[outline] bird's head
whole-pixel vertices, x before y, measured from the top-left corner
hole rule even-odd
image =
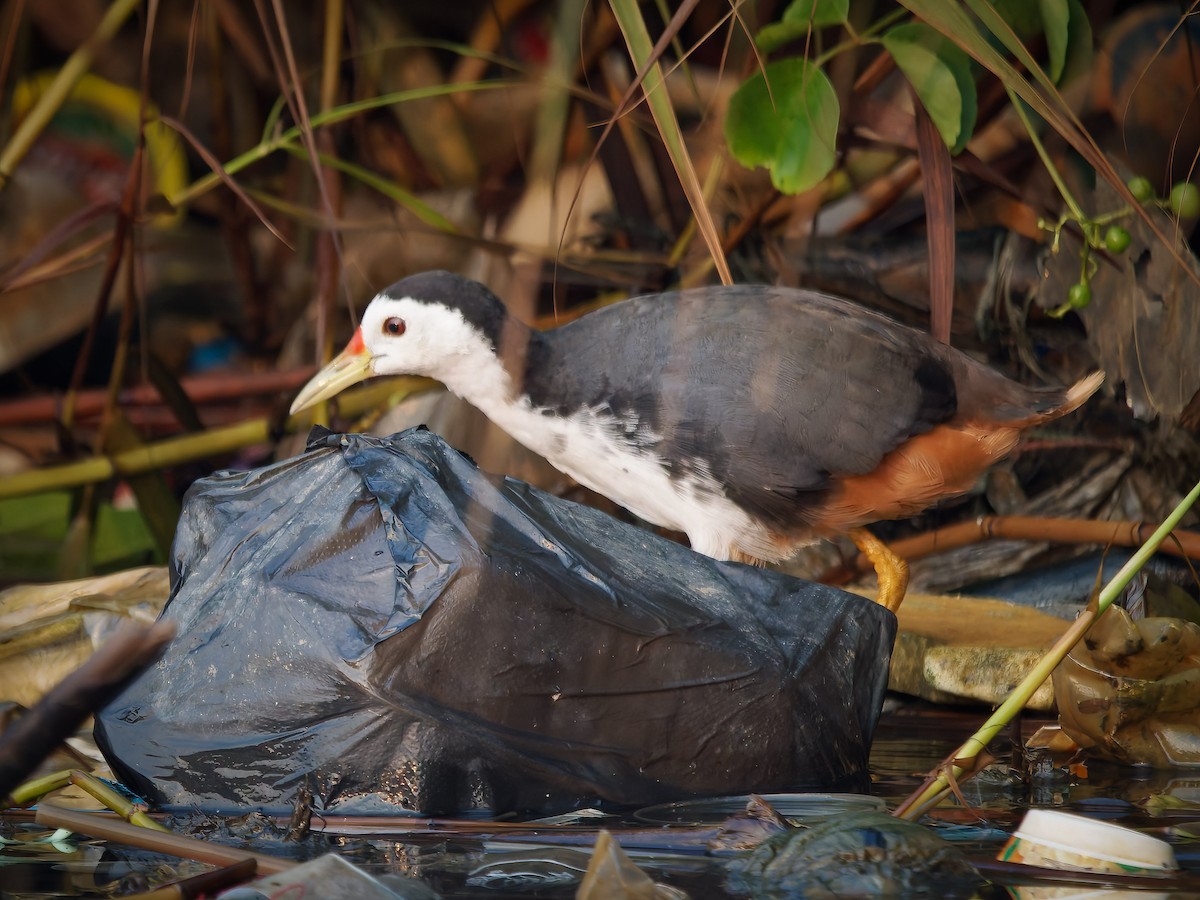
[[[407,278],[382,291],[369,303],[359,327],[343,351],[312,378],[298,394],[289,411],[294,414],[334,395],[374,375],[415,375],[431,377],[462,394],[464,381],[479,377],[496,362],[496,346],[507,316],[502,303],[483,285],[447,272],[429,272]]]

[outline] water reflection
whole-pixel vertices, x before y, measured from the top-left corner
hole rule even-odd
[[[282,842],[286,824],[255,816],[234,820],[195,819],[171,823],[176,829],[222,843],[253,842],[263,852],[308,859],[333,849],[373,874],[395,874],[418,878],[447,898],[494,898],[500,896],[573,897],[585,867],[597,827],[639,827],[661,836],[658,844],[629,853],[653,879],[689,891],[692,897],[732,897],[722,862],[705,855],[701,837],[691,844],[662,829],[663,815],[673,822],[693,810],[668,805],[642,811],[641,818],[629,811],[600,820],[588,819],[578,831],[578,846],[543,847],[506,840],[504,835],[418,831],[399,834],[330,833],[330,825],[314,815],[311,834],[301,842]],[[1070,768],[1052,754],[1015,754],[1000,740],[996,763],[960,787],[965,806],[940,807],[932,819],[938,834],[975,859],[992,859],[1029,807],[1058,808],[1135,827],[1171,842],[1184,869],[1200,870],[1200,850],[1191,850],[1200,835],[1200,774],[1158,771],[1090,762]],[[119,897],[203,871],[204,866],[121,847],[57,836],[28,822],[0,822],[0,898]],[[979,726],[980,712],[918,707],[884,717],[871,755],[872,793],[893,808],[918,787],[926,775]],[[1004,888],[992,885],[981,890],[980,897],[1098,896],[1113,900],[1126,894],[1100,888]],[[1021,734],[1032,734],[1039,722],[1025,722]]]

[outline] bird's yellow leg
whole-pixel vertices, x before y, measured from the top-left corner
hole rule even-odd
[[[908,563],[896,555],[886,544],[863,527],[851,529],[848,535],[857,547],[871,562],[876,572],[878,585],[877,602],[892,612],[897,611],[905,595],[909,576]]]

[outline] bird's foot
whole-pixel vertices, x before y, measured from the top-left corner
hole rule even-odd
[[[905,595],[909,576],[909,568],[907,563],[893,552],[886,544],[863,527],[851,529],[849,536],[857,547],[871,562],[876,572],[878,587],[876,601],[894,613],[898,610]]]

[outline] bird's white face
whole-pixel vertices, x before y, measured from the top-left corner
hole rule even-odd
[[[465,358],[492,355],[491,348],[478,330],[468,323],[460,312],[437,303],[425,303],[412,298],[395,299],[380,294],[368,306],[361,323],[362,343],[371,357],[372,374],[383,375],[412,374],[444,380],[458,370]]]
[[[348,387],[374,375],[419,375],[439,380],[454,392],[462,394],[483,378],[494,379],[501,369],[490,343],[479,330],[466,321],[462,313],[439,303],[428,303],[409,297],[395,298],[380,293],[371,301],[356,332],[344,350],[305,385],[292,405],[293,414],[331,397]]]

